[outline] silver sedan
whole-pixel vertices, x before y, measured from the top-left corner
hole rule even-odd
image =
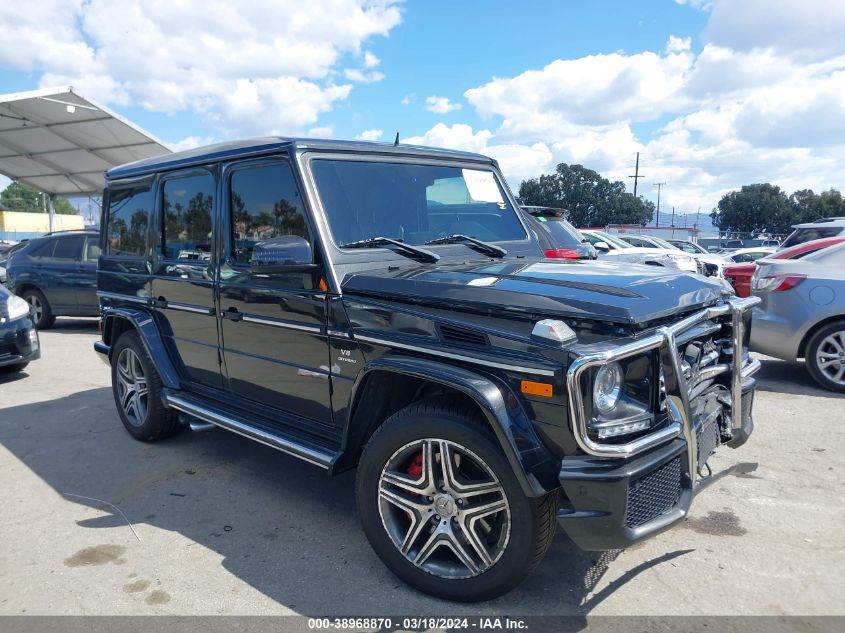
[[[754,310],[751,331],[751,349],[790,362],[804,357],[809,374],[823,387],[845,393],[845,243],[816,252],[798,260],[783,260],[763,259],[757,261],[758,269],[752,280],[752,293],[763,300]]]

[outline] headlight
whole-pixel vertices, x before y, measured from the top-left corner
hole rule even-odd
[[[636,433],[647,432],[666,421],[664,415],[656,415],[655,408],[658,404],[658,385],[659,361],[656,350],[593,368],[585,377],[582,386],[585,391],[591,390],[591,405],[586,413],[588,421],[588,431],[593,439],[612,440]]]
[[[601,367],[596,374],[593,390],[593,402],[598,412],[605,414],[611,411],[617,404],[622,393],[623,377],[622,369],[619,363],[613,362]]]
[[[29,304],[18,296],[12,295],[7,299],[6,306],[6,314],[9,321],[14,320],[26,316],[30,314],[30,308]]]

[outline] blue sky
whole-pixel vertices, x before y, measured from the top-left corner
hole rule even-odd
[[[673,0],[574,2],[553,1],[333,0],[257,0],[241,5],[218,0],[173,0],[167,3],[132,0],[35,0],[0,13],[0,93],[71,84],[81,94],[111,107],[175,148],[233,138],[273,133],[392,140],[397,130],[405,141],[479,151],[496,156],[514,189],[522,179],[552,171],[558,162],[580,163],[628,183],[636,152],[641,152],[641,195],[656,199],[655,182],[665,182],[662,205],[686,211],[709,210],[726,191],[751,182],[771,181],[786,189],[844,187],[845,178],[845,7],[835,0]]]

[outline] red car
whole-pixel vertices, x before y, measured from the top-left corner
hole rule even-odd
[[[757,262],[745,262],[747,263],[732,264],[725,267],[723,272],[725,277],[732,285],[738,297],[747,297],[751,295],[751,280],[757,269]],[[824,248],[845,242],[845,237],[830,237],[807,242],[779,251],[766,259],[797,259]]]

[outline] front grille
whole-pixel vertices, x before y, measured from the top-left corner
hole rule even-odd
[[[627,506],[625,520],[627,527],[636,528],[666,513],[676,504],[681,492],[681,470],[680,457],[677,457],[659,468],[629,485],[627,496]]]

